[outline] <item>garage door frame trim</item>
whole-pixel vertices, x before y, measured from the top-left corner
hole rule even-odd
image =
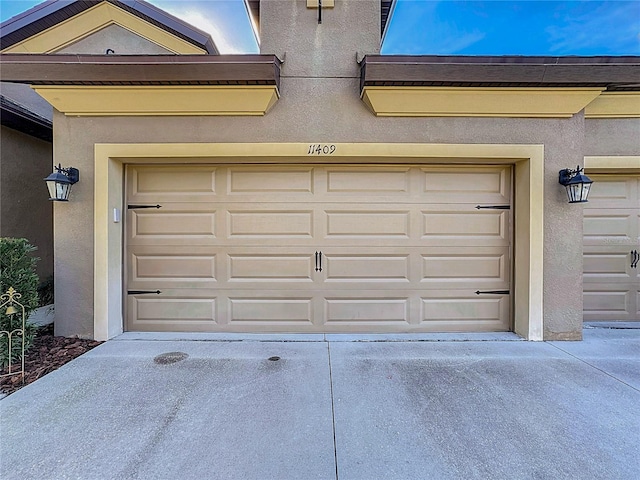
[[[514,273],[513,303],[514,331],[528,340],[541,341],[543,333],[543,219],[544,149],[543,145],[479,144],[402,144],[380,143],[335,143],[335,154],[330,156],[308,156],[309,145],[300,143],[178,143],[158,143],[154,144],[96,144],[94,150],[95,162],[94,183],[94,339],[105,340],[123,333],[123,238],[122,223],[111,222],[113,209],[121,209],[123,205],[124,164],[129,163],[174,163],[179,159],[185,163],[292,163],[302,164],[317,163],[384,164],[391,165],[396,163],[437,164],[514,164],[515,204],[514,263],[517,267]]]

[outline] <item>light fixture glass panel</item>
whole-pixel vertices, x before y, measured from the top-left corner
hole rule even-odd
[[[56,183],[56,196],[55,198],[60,201],[67,201],[70,193],[70,189],[71,185],[67,183]]]
[[[57,183],[54,181],[48,181],[46,182],[49,193],[49,199],[51,200],[55,200],[56,198],[56,187]]]
[[[586,202],[588,201],[587,198],[589,194],[591,185],[590,183],[584,183],[583,186],[581,198],[581,202]]]

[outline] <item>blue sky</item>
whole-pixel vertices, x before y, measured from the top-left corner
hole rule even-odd
[[[387,54],[498,55],[640,55],[640,0],[614,1],[517,1],[399,0],[381,52]],[[242,0],[149,0],[155,5],[210,33],[222,53],[257,53],[258,48],[250,26]],[[5,20],[39,3],[31,0],[0,0],[0,22]]]

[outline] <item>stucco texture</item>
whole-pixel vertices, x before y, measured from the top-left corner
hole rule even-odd
[[[52,144],[10,128],[3,126],[0,129],[0,237],[15,237],[26,238],[39,249],[34,254],[41,259],[37,265],[37,272],[42,282],[53,275],[53,221],[52,206],[48,199],[47,190],[43,179],[52,172]]]
[[[58,328],[61,334],[92,335],[93,281],[93,145],[99,143],[267,142],[303,142],[444,143],[543,144],[545,148],[545,199],[544,318],[546,338],[580,338],[582,322],[582,223],[581,206],[567,204],[564,189],[557,183],[559,169],[582,164],[584,123],[581,114],[569,119],[414,118],[376,118],[358,98],[358,84],[356,79],[309,79],[283,78],[283,89],[287,92],[266,117],[167,117],[73,118],[57,113],[55,119],[56,158],[74,158],[82,173],[81,182],[74,186],[72,202],[56,209],[56,223],[65,229],[58,228],[56,262],[59,289],[55,292],[60,301]]]
[[[73,189],[71,203],[56,206],[56,334],[93,337],[93,272],[94,144],[99,143],[280,142],[337,143],[342,142],[488,144],[535,144],[544,146],[544,224],[544,339],[581,339],[582,332],[582,206],[568,204],[563,187],[558,184],[558,170],[582,164],[585,153],[585,122],[582,112],[568,119],[468,118],[380,118],[373,115],[359,98],[359,68],[355,57],[360,53],[378,53],[380,37],[379,1],[336,1],[336,8],[325,12],[322,25],[317,25],[317,11],[306,8],[306,2],[274,0],[262,3],[261,22],[262,52],[283,55],[285,62],[282,69],[281,98],[265,117],[67,117],[57,111],[54,120],[55,159],[65,164],[71,159],[81,173],[81,180]],[[600,137],[608,128],[605,123],[589,126],[589,154],[594,154]],[[631,122],[623,128],[630,134],[638,124]],[[624,137],[623,144],[634,140]]]
[[[587,119],[585,127],[585,155],[590,156],[640,155],[640,119]]]
[[[112,50],[111,54],[170,54],[173,53],[160,46],[118,25],[113,24],[106,27],[56,52],[60,54],[105,54],[108,49]]]

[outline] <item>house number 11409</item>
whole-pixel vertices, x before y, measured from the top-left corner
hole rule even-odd
[[[329,155],[333,154],[336,150],[336,144],[310,144],[308,151],[308,155]]]

